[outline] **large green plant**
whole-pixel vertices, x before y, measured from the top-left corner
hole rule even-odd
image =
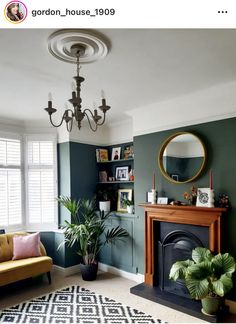
[[[232,278],[232,274],[235,270],[235,262],[233,257],[227,253],[223,254],[218,254],[214,256],[208,249],[200,247],[196,247],[192,252],[192,260],[178,261],[172,265],[170,272],[169,278],[175,281],[178,279],[184,280],[192,298],[197,299],[202,299],[208,296],[219,296],[223,297],[233,286]]]
[[[78,200],[74,200],[68,197],[58,197],[58,202],[66,208],[71,214],[71,222],[66,221],[62,228],[64,231],[65,239],[64,243],[71,247],[76,244],[78,250],[77,253],[83,258],[84,264],[90,264],[96,262],[96,259],[99,252],[105,244],[114,243],[118,240],[121,240],[129,235],[127,231],[119,226],[107,230],[106,221],[110,216],[110,213],[98,212],[96,210],[96,201],[94,200],[89,201],[84,199]]]

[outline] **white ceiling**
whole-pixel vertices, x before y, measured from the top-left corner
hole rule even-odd
[[[83,107],[93,107],[93,102],[100,104],[100,90],[104,89],[108,102],[113,108],[109,113],[109,121],[118,121],[128,117],[125,112],[157,102],[156,110],[159,102],[194,92],[204,90],[213,86],[231,82],[236,80],[236,30],[202,30],[112,29],[98,30],[109,38],[111,43],[111,51],[105,59],[82,67],[81,73],[85,78],[82,88]],[[47,121],[48,117],[43,109],[47,104],[47,95],[49,91],[53,94],[54,107],[63,109],[65,101],[70,98],[72,76],[75,75],[75,66],[60,61],[51,56],[47,50],[47,37],[56,30],[40,29],[22,29],[9,30],[0,30],[0,82],[1,86],[0,117],[22,121],[41,120]]]

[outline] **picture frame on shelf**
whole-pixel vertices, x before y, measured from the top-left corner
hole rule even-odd
[[[127,205],[123,202],[126,200],[132,200],[132,189],[119,189],[118,192],[117,209],[118,212],[127,212]]]
[[[133,145],[129,145],[131,146],[125,146],[124,151],[124,159],[132,159],[134,156]]]
[[[108,160],[108,150],[106,149],[99,149],[99,154],[100,162],[107,162]]]
[[[123,166],[121,167],[117,167],[116,170],[116,180],[119,181],[129,181],[129,167],[127,166]]]
[[[121,147],[114,147],[116,148],[112,148],[112,159],[111,159],[112,161],[116,160],[120,160],[121,151]]]
[[[197,191],[197,197],[196,206],[199,207],[214,207],[214,191],[212,189],[208,188],[198,188]]]
[[[99,174],[99,182],[107,182],[108,180],[107,172],[105,171],[100,171]]]

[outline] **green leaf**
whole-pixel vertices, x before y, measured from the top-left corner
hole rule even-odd
[[[224,274],[217,280],[212,282],[212,286],[213,292],[217,295],[222,297],[228,292],[232,289],[233,285],[233,284],[232,280],[231,275]]]
[[[188,267],[186,275],[186,277],[191,278],[189,279],[194,279],[201,280],[206,278],[212,274],[212,271],[211,262],[207,261],[203,262],[197,264],[194,264]]]
[[[186,272],[188,267],[195,263],[191,260],[187,260],[183,261],[178,261],[173,264],[170,270],[169,279],[176,281],[178,279],[185,279]]]
[[[212,261],[213,264],[215,268],[216,274],[218,274],[218,277],[222,275],[220,274],[232,274],[235,270],[235,260],[229,253],[221,254],[220,253],[214,257]]]
[[[78,201],[74,200],[69,197],[65,196],[59,196],[61,197],[57,198],[57,201],[69,211],[76,222],[78,223],[78,213],[80,206],[80,200]]]
[[[193,259],[195,263],[199,263],[205,261],[211,261],[212,257],[212,255],[210,251],[210,250],[207,249],[202,247],[199,247],[195,248],[192,252],[192,259]]]
[[[105,243],[113,243],[117,240],[120,240],[124,238],[125,237],[129,236],[128,232],[124,229],[119,226],[116,227],[109,230],[105,233]]]
[[[207,279],[200,280],[196,279],[186,278],[186,285],[189,291],[192,298],[197,299],[202,299],[208,295],[209,287],[209,283]]]

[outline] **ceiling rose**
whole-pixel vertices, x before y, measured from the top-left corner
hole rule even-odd
[[[51,54],[58,59],[70,63],[76,63],[76,56],[72,49],[74,45],[80,45],[82,50],[80,52],[80,63],[91,63],[104,58],[108,53],[108,42],[105,37],[91,31],[76,29],[66,29],[57,31],[50,35],[48,41],[48,49]]]

